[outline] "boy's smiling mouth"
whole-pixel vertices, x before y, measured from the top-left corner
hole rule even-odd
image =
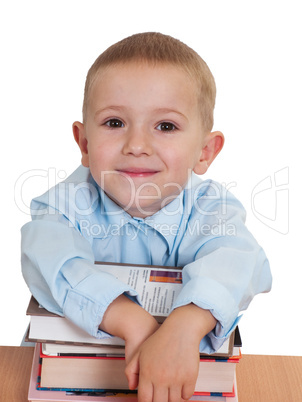
[[[116,170],[120,173],[134,178],[139,177],[145,178],[143,177],[149,177],[159,172],[158,170],[147,168],[131,167],[127,167],[129,168],[118,169]]]

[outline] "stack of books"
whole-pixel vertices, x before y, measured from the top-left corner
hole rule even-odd
[[[124,341],[116,337],[109,337],[105,339],[97,339],[89,335],[65,318],[51,313],[40,307],[32,296],[26,313],[30,316],[30,324],[27,340],[36,343],[32,367],[28,398],[30,402],[43,401],[108,401],[131,402],[137,401],[136,392],[128,390],[128,383],[124,372],[125,368],[125,354]],[[119,279],[131,284],[138,292],[143,307],[157,318],[158,322],[162,322],[168,314],[175,298],[182,287],[181,274],[181,269],[177,268],[116,264],[104,264],[98,263],[101,270],[112,273]],[[230,337],[214,355],[200,355],[199,373],[194,394],[191,400],[198,401],[237,402],[236,367],[241,357],[241,341],[238,327]]]

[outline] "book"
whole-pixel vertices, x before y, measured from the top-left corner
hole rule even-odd
[[[92,356],[49,356],[41,354],[41,376],[40,387],[44,389],[47,388],[72,390],[81,389],[99,391],[101,390],[114,391],[118,390],[123,391],[128,390],[128,382],[125,373],[126,366],[124,357]],[[240,358],[231,358],[222,360],[201,358],[195,392],[199,392],[232,393],[236,366]]]
[[[50,343],[42,343],[42,351],[43,355],[54,356],[86,356],[95,357],[99,356],[112,357],[125,357],[125,346],[105,345],[94,346],[86,345],[81,345]]]
[[[106,345],[84,345],[65,343],[52,343],[42,342],[42,352],[44,355],[55,356],[69,356],[76,355],[99,356],[118,356],[123,357],[125,354],[125,350],[124,346]],[[242,347],[242,343],[240,334],[238,326],[236,327],[229,341],[229,342],[233,342],[233,352],[232,357],[237,358],[235,357],[240,356],[240,348]],[[210,355],[203,353],[200,354],[201,357],[206,357],[221,358],[223,359],[231,356],[224,354],[224,349],[220,349],[214,354]]]
[[[46,402],[60,402],[67,401],[90,402],[138,402],[135,394],[122,393],[118,392],[104,392],[99,394],[87,392],[78,392],[58,391],[42,390],[37,387],[40,377],[40,345],[37,344],[34,351],[28,394],[28,401],[33,402],[43,401]],[[235,374],[234,383],[234,395],[227,397],[223,395],[193,395],[190,400],[204,402],[238,402],[237,393],[236,375]]]
[[[101,271],[110,273],[114,275],[120,280],[128,284],[138,292],[141,304],[150,314],[154,315],[158,322],[162,322],[169,314],[174,301],[181,290],[182,284],[182,275],[181,268],[175,267],[119,264],[96,262],[96,264]],[[30,316],[30,323],[29,330],[26,340],[33,342],[40,342],[48,344],[55,343],[73,344],[79,346],[106,346],[111,345],[124,347],[124,341],[117,337],[111,337],[100,339],[95,338],[88,334],[64,317],[51,313],[40,307],[36,300],[32,296],[26,314]],[[234,331],[230,337],[213,356],[233,356],[234,336]],[[55,347],[51,353],[61,353],[60,351],[54,352]],[[99,351],[95,353],[107,353]],[[115,354],[120,354],[117,350]]]

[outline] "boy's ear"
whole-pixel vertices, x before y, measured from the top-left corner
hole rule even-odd
[[[82,155],[82,159],[81,161],[83,166],[88,167],[89,167],[89,165],[88,146],[87,148],[88,142],[86,136],[84,125],[80,122],[76,121],[78,122],[74,122],[72,127],[74,138],[78,145],[80,149]]]
[[[195,166],[193,170],[196,174],[201,175],[205,174],[211,164],[219,153],[223,147],[224,143],[224,136],[220,131],[216,131],[206,135],[204,145],[199,160]]]

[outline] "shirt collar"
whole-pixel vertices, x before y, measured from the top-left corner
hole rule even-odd
[[[153,215],[144,219],[145,224],[151,227],[158,232],[164,237],[168,244],[169,250],[169,254],[171,254],[177,236],[179,232],[180,225],[182,220],[184,207],[183,203],[184,199],[184,192],[182,191],[176,198],[164,207],[159,211]]]

